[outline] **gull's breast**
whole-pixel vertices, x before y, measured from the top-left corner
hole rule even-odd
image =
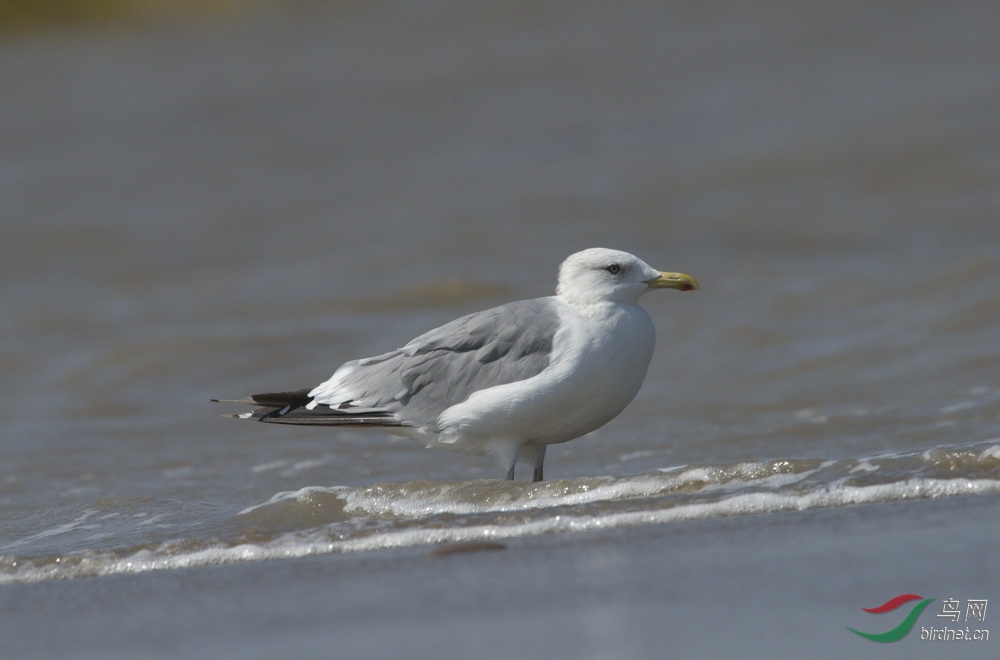
[[[644,380],[655,342],[655,330],[647,313],[639,306],[610,305],[599,314],[582,314],[568,305],[560,312],[561,327],[554,337],[550,362],[542,372],[532,378],[479,391],[464,401],[445,410],[438,419],[439,441],[448,444],[493,438],[517,439],[542,444],[563,442],[593,431],[617,416],[634,398]]]

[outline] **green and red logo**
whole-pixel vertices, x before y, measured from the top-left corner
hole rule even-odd
[[[921,613],[935,599],[931,598],[925,599],[915,594],[901,594],[876,607],[870,608],[862,608],[863,611],[874,614],[880,614],[892,611],[907,603],[914,601],[921,601],[911,608],[909,612],[899,625],[883,633],[867,633],[858,631],[848,626],[847,629],[866,639],[877,642],[887,643],[899,641],[911,631]]]
[[[929,626],[921,626],[919,637],[920,641],[989,641],[989,629],[974,627],[976,622],[985,622],[988,600],[984,598],[969,599],[965,601],[964,615],[961,601],[952,597],[940,601],[941,609]],[[862,632],[848,626],[848,630],[867,640],[884,643],[896,642],[907,636],[915,626],[917,620],[930,603],[936,600],[910,593],[897,596],[876,607],[862,609],[865,613],[880,614],[893,611],[911,602],[909,611],[899,624],[886,632],[878,633],[870,633]],[[942,625],[935,627],[934,623],[938,618],[952,622],[952,626]]]

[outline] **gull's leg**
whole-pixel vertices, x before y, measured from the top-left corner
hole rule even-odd
[[[543,480],[543,465],[547,445],[525,445],[521,450],[520,454],[523,460],[530,462],[533,467],[533,482],[538,482]]]
[[[493,440],[488,446],[489,453],[492,454],[502,467],[506,468],[506,479],[513,481],[515,466],[523,441],[505,439],[503,440]]]

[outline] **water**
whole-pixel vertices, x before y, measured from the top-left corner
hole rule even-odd
[[[935,449],[916,454],[883,455],[848,461],[788,460],[670,468],[634,476],[577,478],[529,485],[499,481],[381,483],[368,486],[309,487],[274,495],[267,501],[236,512],[219,503],[191,503],[151,498],[100,498],[80,507],[64,507],[46,516],[46,525],[58,525],[1,547],[5,569],[0,583],[137,572],[328,553],[357,552],[430,544],[487,541],[545,534],[620,528],[706,518],[747,515],[952,496],[1000,493],[1000,442],[991,441],[974,446]]]
[[[976,563],[962,537],[976,538],[983,519],[962,517],[968,507],[995,519],[1000,488],[1000,222],[1000,86],[996,78],[998,10],[987,4],[952,7],[824,3],[787,7],[731,3],[694,7],[633,3],[454,4],[261,5],[211,20],[127,29],[61,31],[0,43],[0,264],[3,461],[0,465],[0,580],[7,594],[88,582],[82,577],[172,575],[191,589],[197,566],[244,566],[256,580],[296,556],[363,561],[455,542],[540,543],[544,562],[581,543],[650,538],[645,527],[700,534],[707,546],[730,544],[735,534],[722,520],[760,527],[782,515],[791,544],[803,542],[828,511],[857,522],[906,504],[907,523],[919,528],[953,509],[955,559]],[[659,292],[643,299],[658,328],[658,349],[642,392],[620,418],[586,438],[549,449],[544,484],[502,483],[497,467],[480,458],[426,451],[411,441],[372,434],[272,427],[223,420],[208,399],[317,384],[344,360],[381,352],[458,315],[514,299],[550,294],[560,259],[590,245],[627,249],[661,269],[692,273],[703,285],[697,293]],[[913,576],[934,572],[942,554],[916,555]],[[854,610],[879,596],[839,593],[831,600]],[[892,583],[883,599],[918,587]]]

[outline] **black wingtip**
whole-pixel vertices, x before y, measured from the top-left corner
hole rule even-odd
[[[218,403],[236,404],[282,408],[286,406],[299,407],[307,404],[313,399],[308,395],[312,388],[306,388],[301,390],[255,394],[243,399],[209,399],[209,402]]]
[[[307,388],[299,390],[256,394],[251,396],[252,404],[274,407],[286,407],[284,406],[299,407],[307,404],[313,399],[308,395],[312,388]]]

